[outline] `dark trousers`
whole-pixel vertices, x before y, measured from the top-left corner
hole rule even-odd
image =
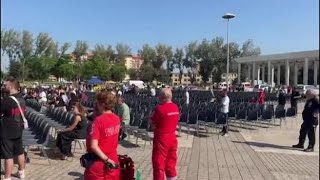
[[[78,135],[74,132],[65,132],[58,134],[57,138],[56,145],[60,150],[62,154],[66,155],[70,155],[71,153],[72,141],[77,138],[78,138]]]
[[[222,133],[228,133],[228,113],[221,113],[221,118],[222,119],[218,120],[218,124],[223,124],[222,131]]]
[[[128,136],[124,133],[124,129],[125,123],[123,122],[121,122],[121,127],[119,133],[119,140],[121,140],[125,137]]]
[[[307,146],[313,148],[315,144],[315,136],[316,126],[312,125],[311,123],[307,123],[303,122],[300,129],[299,142],[300,145],[303,145],[305,141],[307,134],[308,136],[309,142],[309,146]]]
[[[297,113],[297,102],[291,102],[291,108],[295,108],[295,109]]]

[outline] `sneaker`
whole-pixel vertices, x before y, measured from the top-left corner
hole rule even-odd
[[[298,148],[303,149],[305,147],[303,145],[299,144],[295,145],[292,145],[292,148]]]
[[[25,179],[25,172],[23,169],[22,171],[18,171],[18,173],[17,174],[19,179]]]
[[[121,138],[121,140],[123,140],[128,136],[125,134],[123,134]]]
[[[314,152],[314,148],[310,147],[306,148],[308,149],[304,149],[305,152]]]
[[[221,136],[228,137],[230,135],[227,133],[225,133]]]

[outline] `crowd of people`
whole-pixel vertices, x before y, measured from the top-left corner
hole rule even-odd
[[[123,88],[107,88],[96,93],[94,109],[88,110],[80,102],[89,100],[83,87],[63,86],[47,89],[39,88],[27,89],[26,87],[20,88],[19,83],[16,79],[11,77],[7,79],[1,93],[1,144],[0,148],[1,152],[1,159],[5,159],[5,172],[4,179],[10,180],[13,167],[13,158],[17,157],[19,166],[18,171],[18,175],[22,180],[25,176],[24,168],[25,158],[22,143],[22,132],[25,127],[25,123],[22,118],[26,108],[25,100],[33,99],[39,102],[43,107],[50,108],[55,108],[73,113],[73,119],[68,127],[64,129],[59,129],[56,139],[56,145],[61,153],[61,160],[65,160],[69,157],[73,155],[71,151],[71,145],[74,139],[86,139],[87,146],[87,154],[93,157],[94,161],[90,166],[85,167],[84,177],[86,180],[113,179],[118,180],[120,176],[119,163],[117,150],[118,142],[126,138],[123,128],[130,123],[130,107],[126,104],[126,100],[122,97],[123,93],[130,93]],[[172,100],[172,90],[169,88],[162,88],[158,93],[160,102],[155,108],[150,118],[150,123],[154,132],[152,156],[153,174],[155,180],[163,180],[166,178],[172,180],[177,179],[177,170],[176,172],[178,142],[176,134],[176,130],[180,117],[180,111],[178,107]],[[308,90],[306,94],[307,100],[302,115],[303,121],[300,132],[299,143],[293,146],[295,148],[304,148],[303,145],[307,134],[309,139],[309,146],[304,150],[308,152],[313,151],[315,142],[315,128],[318,124],[319,104],[319,100],[316,92],[312,90]],[[223,90],[222,97],[219,98],[220,107],[220,111],[223,116],[224,125],[220,134],[223,136],[228,136],[228,117],[230,100],[227,90]],[[265,104],[265,92],[261,90],[256,97],[252,99],[251,103]],[[293,88],[291,94],[291,106],[297,109],[297,104],[300,94]],[[286,101],[286,92],[281,90],[278,96],[278,105],[285,107]],[[149,95],[153,97],[157,95],[155,88],[149,87]],[[185,89],[186,106],[190,101],[190,97],[188,89]],[[20,103],[16,103],[10,96],[14,96]],[[133,86],[133,93],[140,93],[135,91]]]

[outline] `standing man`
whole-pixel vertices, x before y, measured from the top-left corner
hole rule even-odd
[[[291,99],[291,108],[295,108],[295,109],[297,113],[297,102],[299,98],[301,98],[300,94],[297,90],[296,92],[296,88],[294,87],[292,88]]]
[[[160,91],[159,97],[161,104],[156,107],[153,114],[151,118],[151,123],[154,130],[153,149],[152,156],[153,172],[153,176],[154,180],[165,180],[165,176],[167,180],[176,180],[177,178],[176,166],[177,160],[177,150],[178,142],[176,136],[176,129],[180,116],[179,110],[177,105],[172,102],[172,94],[171,89],[165,88]]]
[[[229,106],[230,100],[227,94],[227,89],[224,89],[223,92],[223,96],[221,100],[221,107],[220,111],[222,115],[222,120],[225,122],[222,122],[226,125],[224,125],[221,132],[219,133],[223,136],[228,136],[228,118]]]
[[[26,105],[21,95],[18,91],[19,87],[19,82],[15,78],[11,77],[6,80],[5,89],[9,94],[9,96],[4,97],[1,103],[1,115],[2,117],[0,121],[0,137],[1,135],[0,151],[1,159],[5,159],[5,171],[4,180],[11,180],[11,176],[13,168],[14,163],[13,158],[18,157],[18,164],[19,166],[17,175],[21,179],[25,179],[25,171],[24,173],[25,165],[25,159],[23,146],[22,141],[23,121],[18,105],[10,96],[16,97],[24,114]]]
[[[121,123],[122,128],[121,129],[119,135],[119,139],[122,140],[126,138],[127,136],[123,131],[125,125],[129,125],[130,121],[130,111],[129,106],[125,103],[123,98],[122,97],[118,97],[118,100],[116,108],[116,114],[120,117]]]
[[[307,89],[306,96],[307,100],[304,109],[302,113],[303,122],[300,129],[299,141],[300,142],[296,145],[291,146],[294,148],[299,148],[303,149],[306,136],[307,135],[308,135],[309,143],[308,147],[304,151],[308,152],[312,152],[314,151],[315,139],[315,134],[316,128],[318,124],[319,114],[319,100],[317,92],[313,89],[309,89],[308,91]]]

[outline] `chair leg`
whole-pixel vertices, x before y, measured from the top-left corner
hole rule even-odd
[[[74,142],[73,153],[75,153],[77,142],[76,141],[72,141]]]
[[[136,137],[136,145],[138,145],[138,134]]]
[[[82,151],[82,146],[80,141],[78,141],[79,146]]]
[[[51,163],[45,148],[43,147],[39,147],[41,153],[42,152],[44,156],[44,159],[45,157],[48,161],[49,165],[51,165]]]

